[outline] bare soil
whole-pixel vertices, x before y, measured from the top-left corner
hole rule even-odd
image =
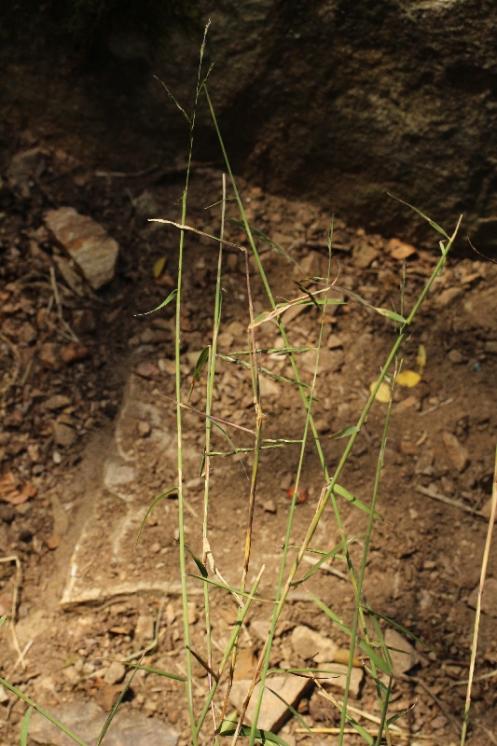
[[[155,316],[134,317],[158,304],[175,285],[178,234],[174,228],[147,223],[146,217],[178,218],[183,172],[161,165],[143,175],[98,171],[63,151],[28,139],[19,146],[41,148],[27,180],[5,171],[0,195],[1,307],[0,367],[3,423],[0,446],[2,484],[15,484],[0,506],[0,613],[15,616],[15,628],[2,627],[1,674],[48,708],[82,697],[109,710],[125,683],[106,675],[113,661],[129,661],[146,647],[145,665],[179,673],[183,671],[176,520],[177,504],[174,495],[155,506],[136,544],[140,524],[153,498],[176,483],[172,305]],[[414,368],[421,343],[428,357],[420,384],[396,389],[375,530],[367,569],[366,598],[373,611],[408,629],[416,637],[417,667],[394,683],[392,711],[408,710],[398,724],[434,744],[457,744],[463,708],[477,585],[486,528],[484,509],[490,499],[497,426],[494,385],[497,378],[497,268],[489,262],[453,259],[436,284],[404,347],[404,368]],[[329,307],[314,412],[330,472],[336,464],[345,442],[334,436],[355,423],[396,332],[392,323],[355,299],[354,293],[374,306],[399,310],[403,262],[394,257],[399,244],[337,221],[334,234],[333,297],[347,303]],[[278,301],[294,298],[326,272],[329,214],[311,204],[275,197],[241,181],[252,224],[285,251],[261,238],[263,261]],[[253,441],[254,407],[246,355],[248,311],[243,254],[228,247],[224,262],[222,329],[214,412],[232,439],[215,432],[215,451],[249,448]],[[114,282],[96,294],[73,279],[42,219],[46,209],[68,205],[100,222],[120,245],[119,267]],[[257,493],[250,579],[265,565],[261,593],[268,597],[275,580],[300,446],[264,450]],[[240,584],[251,453],[213,457],[209,541],[219,570],[228,583]],[[182,332],[184,398],[187,402],[195,363],[210,339],[217,245],[204,237],[187,235]],[[286,356],[278,355],[276,327],[264,323],[255,334],[260,353],[265,438],[301,439],[305,416]],[[495,684],[497,595],[489,583],[482,616],[470,744],[496,743]],[[193,554],[201,556],[202,490],[201,470],[204,432],[205,379],[194,385],[184,417],[187,540]],[[123,707],[167,720],[179,730],[181,743],[189,743],[182,685],[141,671],[134,676]],[[303,593],[294,592],[280,623],[271,664],[302,667],[289,642],[296,624],[309,625],[347,648],[347,641]],[[369,503],[385,408],[376,403],[341,480],[360,499]],[[220,173],[195,164],[191,188],[189,223],[208,233],[219,233]],[[293,541],[303,538],[323,485],[313,442],[309,440]],[[355,605],[350,583],[323,570],[306,585],[347,622]],[[437,261],[436,239],[433,251],[417,248],[406,261],[404,303],[409,309]],[[235,621],[236,606],[222,590],[212,590],[215,660]],[[310,727],[335,727],[339,719],[336,709],[313,689],[300,701],[299,712]],[[292,345],[305,348],[316,346],[320,316],[311,304],[288,323]],[[16,744],[24,706],[8,694],[0,704],[0,744]],[[190,622],[193,648],[205,657],[201,583],[193,577]],[[358,556],[368,517],[354,506],[339,503],[354,556]],[[241,646],[257,652],[263,644],[254,622],[269,619],[267,603],[254,606]],[[340,537],[331,508],[315,536],[314,547],[330,550]],[[281,732],[292,743],[334,743],[334,736],[301,734],[295,717]],[[374,714],[376,706],[374,683],[367,677],[356,706]],[[205,668],[195,664],[195,705],[199,707],[208,688]],[[269,309],[254,266],[250,268],[256,313]],[[233,203],[229,203],[228,239],[245,243]],[[308,383],[313,371],[312,352],[299,356]],[[497,558],[493,551],[488,574],[497,579]],[[332,568],[345,573],[345,564],[338,558]],[[213,742],[207,724],[205,744]],[[188,571],[199,574],[192,560]]]

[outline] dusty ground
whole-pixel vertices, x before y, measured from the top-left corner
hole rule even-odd
[[[153,496],[175,484],[175,446],[172,306],[155,316],[136,318],[132,314],[152,308],[174,285],[177,236],[173,228],[147,225],[149,215],[177,219],[183,174],[168,167],[137,176],[98,172],[47,145],[24,140],[18,148],[39,147],[26,174],[11,168],[2,175],[0,237],[1,313],[0,362],[3,426],[0,443],[3,495],[0,510],[0,612],[9,615],[15,602],[16,644],[8,627],[3,626],[2,675],[50,709],[72,701],[95,701],[107,712],[124,685],[115,661],[128,661],[146,647],[145,664],[180,674],[183,670],[175,498],[162,501],[148,518],[139,544],[134,539]],[[486,522],[479,512],[490,499],[496,431],[497,303],[494,289],[497,267],[489,263],[452,259],[426,304],[405,347],[405,366],[412,369],[421,343],[428,358],[421,383],[410,389],[397,387],[375,531],[367,570],[366,591],[369,606],[415,634],[418,662],[410,674],[395,683],[391,713],[412,707],[398,725],[434,744],[458,743],[474,614],[472,598],[478,579]],[[354,300],[351,290],[369,303],[399,311],[402,262],[395,257],[399,245],[336,222],[333,296],[348,303],[332,307],[327,317],[314,415],[331,471],[345,443],[332,437],[355,422],[394,336],[392,323]],[[278,301],[301,293],[297,286],[325,273],[328,215],[305,203],[285,201],[242,183],[253,224],[286,250],[289,259],[263,241],[263,261]],[[226,421],[237,448],[251,445],[254,417],[249,371],[243,366],[248,314],[243,259],[235,249],[225,253],[221,352],[237,361],[219,360],[214,413]],[[121,246],[117,276],[108,287],[95,294],[75,281],[44,224],[45,210],[70,205],[101,223]],[[298,457],[298,445],[263,451],[255,514],[251,578],[264,562],[263,594],[273,589]],[[239,585],[247,507],[249,456],[214,457],[209,538],[218,567],[228,583]],[[209,240],[193,236],[187,242],[183,336],[184,394],[187,399],[196,359],[210,339],[217,247]],[[274,351],[279,344],[274,325],[265,324],[256,331],[261,363],[270,373],[261,377],[265,437],[299,439],[304,419],[295,386],[287,359]],[[497,593],[490,583],[482,618],[471,744],[496,743],[495,689]],[[201,554],[202,481],[200,477],[204,431],[204,378],[195,387],[184,417],[188,545],[195,554]],[[140,672],[134,677],[123,708],[170,722],[187,744],[185,711],[180,684]],[[346,641],[303,594],[294,593],[284,613],[272,658],[272,665],[303,666],[290,643],[292,630],[300,623],[321,631],[346,649]],[[341,480],[360,500],[369,501],[385,407],[377,403]],[[219,230],[220,174],[196,166],[193,177],[189,223],[211,234]],[[319,463],[309,442],[293,541],[303,537],[322,486]],[[349,583],[323,570],[307,586],[345,620],[352,618],[353,598]],[[405,302],[408,309],[435,264],[436,254],[419,248],[407,258]],[[333,727],[339,720],[335,709],[313,689],[300,701],[299,712],[310,727]],[[315,346],[319,329],[317,311],[310,306],[289,321],[291,343],[297,347]],[[4,691],[0,705],[0,744],[16,744],[24,707]],[[223,591],[213,590],[215,656],[230,632],[236,607]],[[201,584],[192,578],[191,630],[193,647],[204,657]],[[368,519],[357,508],[339,503],[356,553]],[[267,606],[258,604],[242,637],[242,648],[261,648],[260,622],[268,618]],[[295,718],[281,733],[292,743],[334,743],[334,736],[300,734]],[[312,545],[330,550],[337,540],[337,528],[330,510]],[[367,679],[355,707],[375,713],[374,685]],[[208,686],[203,667],[196,664],[195,701],[199,707]],[[269,308],[253,266],[252,281],[256,313]],[[307,382],[313,371],[312,352],[299,356]],[[238,224],[228,221],[229,238],[243,241]],[[213,447],[226,452],[227,441],[217,433]],[[488,575],[497,578],[496,552],[492,554]],[[346,571],[343,559],[336,559],[334,569]],[[455,507],[437,499],[441,495],[456,502]]]

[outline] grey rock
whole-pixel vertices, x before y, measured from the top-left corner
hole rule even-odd
[[[39,147],[34,147],[29,149],[18,152],[12,158],[7,171],[7,177],[10,184],[13,188],[20,192],[23,197],[28,197],[34,180],[40,177],[46,165],[47,156],[47,152],[43,149]]]
[[[345,691],[347,684],[347,674],[348,666],[343,664],[335,663],[326,663],[318,667],[319,673],[317,674],[322,685],[327,688],[336,688]],[[352,667],[349,685],[349,694],[355,698],[359,697],[364,676],[364,672],[362,668],[356,667]]]
[[[178,739],[178,732],[164,721],[121,709],[113,721],[105,739],[106,746],[176,746]],[[65,703],[49,709],[50,713],[68,728],[76,734],[90,746],[95,746],[106,718],[106,713],[94,702],[75,701]],[[72,746],[75,742],[64,734],[51,723],[39,714],[34,712],[31,720],[29,733],[32,741],[43,746]]]
[[[278,731],[291,714],[289,706],[294,707],[303,694],[312,687],[312,681],[305,678],[293,675],[286,676],[272,676],[267,679],[258,721],[258,727],[267,730],[274,732]],[[243,679],[234,682],[230,695],[230,700],[235,707],[240,710],[251,682]],[[246,722],[250,724],[254,716],[260,689],[260,683],[255,689],[248,706],[245,718]]]
[[[110,458],[105,462],[104,469],[104,484],[107,489],[112,492],[122,486],[132,483],[136,478],[136,473],[134,467],[116,458]]]
[[[75,701],[65,703],[49,709],[50,713],[83,740],[89,744],[95,744],[105,720],[105,714],[99,706],[92,702]],[[34,713],[31,718],[29,734],[31,739],[36,743],[45,746],[73,746],[74,741],[64,734],[40,714]]]
[[[120,683],[124,678],[126,673],[126,669],[124,665],[118,661],[113,661],[105,672],[104,676],[104,680],[110,685]]]
[[[497,579],[493,578],[486,578],[482,599],[481,609],[483,613],[495,618],[497,618]],[[472,608],[476,608],[478,592],[478,587],[476,587],[471,594],[467,601],[468,605]]]
[[[291,644],[295,653],[305,660],[328,661],[333,661],[335,658],[337,647],[333,641],[304,625],[299,625],[292,630],[291,640]]]
[[[418,663],[418,657],[415,648],[406,640],[404,636],[394,629],[388,628],[385,633],[384,637],[385,643],[389,651],[392,663],[392,669],[394,676],[399,676],[411,670]]]
[[[53,430],[54,440],[56,444],[62,447],[69,447],[74,444],[77,438],[77,434],[75,430],[71,427],[63,422],[55,421],[53,424]]]
[[[179,736],[178,732],[169,724],[157,718],[149,718],[138,713],[128,713],[122,711],[118,715],[114,724],[105,740],[106,746],[176,746]]]

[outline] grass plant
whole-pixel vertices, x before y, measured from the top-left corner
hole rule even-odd
[[[178,562],[181,585],[182,619],[185,676],[181,676],[133,663],[131,676],[141,669],[177,680],[185,689],[185,709],[188,715],[191,746],[230,738],[233,746],[243,737],[251,745],[264,742],[284,744],[284,739],[260,729],[258,722],[265,689],[271,689],[271,676],[282,671],[271,666],[272,645],[290,593],[297,587],[301,590],[324,566],[342,557],[346,567],[345,577],[353,593],[355,609],[349,625],[319,597],[309,595],[318,611],[349,638],[346,684],[342,700],[323,694],[341,713],[338,728],[312,728],[303,721],[307,735],[324,732],[335,735],[339,746],[353,733],[371,746],[406,738],[406,733],[389,713],[393,666],[382,635],[382,621],[366,603],[364,587],[369,554],[379,510],[380,485],[391,416],[391,400],[386,408],[369,503],[359,501],[341,482],[352,451],[385,382],[393,386],[401,365],[402,348],[427,297],[442,271],[461,226],[461,217],[450,235],[430,218],[411,206],[438,234],[440,258],[408,313],[401,301],[401,312],[374,306],[354,294],[353,300],[381,315],[392,327],[395,338],[355,423],[340,434],[344,444],[336,466],[330,469],[312,411],[318,392],[320,361],[328,304],[336,302],[332,297],[333,220],[329,231],[327,272],[317,291],[308,291],[286,303],[278,304],[257,243],[268,238],[251,226],[238,183],[233,171],[206,81],[204,58],[207,25],[202,44],[192,113],[177,105],[188,122],[189,138],[186,177],[182,193],[179,222],[159,219],[155,221],[175,227],[179,232],[176,288],[154,311],[175,301],[175,398],[177,449]],[[202,522],[194,527],[201,535],[202,557],[193,557],[198,573],[194,579],[202,584],[206,655],[192,651],[189,617],[189,551],[186,539],[183,438],[184,391],[181,363],[183,288],[188,233],[209,237],[217,246],[211,339],[198,358],[193,385],[200,386],[206,371]],[[261,601],[260,586],[265,569],[253,555],[254,519],[262,452],[266,449],[298,446],[299,452],[272,599],[265,598],[271,609],[270,627],[239,716],[226,715],[240,634],[255,601]],[[244,546],[238,588],[227,583],[218,567],[209,538],[212,459],[242,454],[251,458]],[[190,180],[197,107],[204,96],[221,151],[227,176],[222,176],[220,231],[219,237],[187,225]],[[235,364],[250,373],[255,422],[253,427],[235,426],[253,439],[250,446],[239,447],[227,435],[231,448],[223,452],[213,446],[214,428],[225,434],[231,422],[216,416],[214,407],[217,364]],[[238,248],[244,258],[248,303],[246,348],[228,356],[218,352],[218,339],[222,324],[222,288],[224,247]],[[294,385],[302,410],[304,425],[300,438],[265,438],[260,379],[264,375],[275,377],[283,385]],[[284,323],[284,312],[297,303],[315,309],[318,328],[314,368],[310,383],[305,381],[299,363],[300,354],[307,350],[292,343],[292,328]],[[297,499],[310,443],[315,450],[321,470],[322,489],[301,541],[296,545],[295,528]],[[218,661],[214,644],[210,595],[213,587],[231,596],[237,608],[236,621]],[[377,687],[379,716],[366,715],[350,704],[349,691],[354,663],[358,654]],[[467,733],[476,656],[481,600],[497,502],[496,487],[484,554],[461,739],[464,746]],[[0,678],[0,683],[28,706],[21,725],[20,744],[27,743],[31,711],[36,710],[80,746],[86,743],[19,689]],[[367,520],[359,560],[353,560],[344,512],[356,509],[366,512]],[[246,239],[241,246],[225,240],[226,206],[232,196],[238,208],[238,220]],[[335,546],[313,547],[317,529],[326,518],[335,521],[339,539]],[[277,376],[263,365],[264,354],[276,352],[288,358],[293,377]],[[269,306],[266,314],[255,316],[250,265],[254,265]],[[199,705],[195,693],[193,658],[206,661],[207,685],[203,702]],[[258,346],[257,334],[263,324],[269,324],[282,345]],[[119,706],[120,699],[106,722],[98,742],[103,743]],[[246,710],[258,685],[258,693],[251,723],[246,722]],[[298,669],[321,687],[315,669]],[[313,557],[311,568],[299,574],[309,554]],[[160,494],[151,509],[166,493]]]

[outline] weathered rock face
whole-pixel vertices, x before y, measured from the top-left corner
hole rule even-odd
[[[337,212],[360,221],[366,220],[388,232],[411,220],[405,209],[386,196],[385,191],[394,192],[450,225],[464,211],[479,249],[497,248],[497,198],[495,165],[497,140],[497,5],[479,0],[382,0],[377,2],[337,0],[289,3],[264,0],[244,4],[238,15],[232,2],[213,15],[212,55],[219,60],[210,85],[214,99],[219,102],[223,125],[231,150],[247,160],[251,170],[273,190],[306,191]]]
[[[184,13],[194,15],[187,24],[172,20],[152,39],[137,26],[127,29],[116,17],[102,36],[105,53],[91,74],[72,71],[70,98],[62,104],[66,112],[77,102],[77,133],[94,132],[108,159],[111,146],[139,143],[138,153],[145,160],[146,149],[180,153],[185,145],[184,123],[173,105],[166,101],[151,73],[158,73],[185,106],[191,100],[203,23],[211,15],[207,60],[217,63],[210,77],[210,88],[233,161],[239,171],[257,178],[271,191],[291,191],[316,198],[338,214],[382,229],[386,234],[420,221],[384,193],[389,190],[420,207],[450,227],[462,211],[466,216],[466,226],[481,252],[497,251],[497,155],[497,7],[494,0],[324,0],[286,2],[282,0],[226,0],[214,4],[209,0],[199,0],[193,11],[185,4]],[[199,120],[199,149],[205,158],[219,155],[205,108]],[[52,99],[42,101],[57,114],[57,99],[68,91],[51,80]],[[16,80],[23,71],[17,64],[7,87],[19,101],[23,94]],[[70,68],[70,55],[63,70]]]

